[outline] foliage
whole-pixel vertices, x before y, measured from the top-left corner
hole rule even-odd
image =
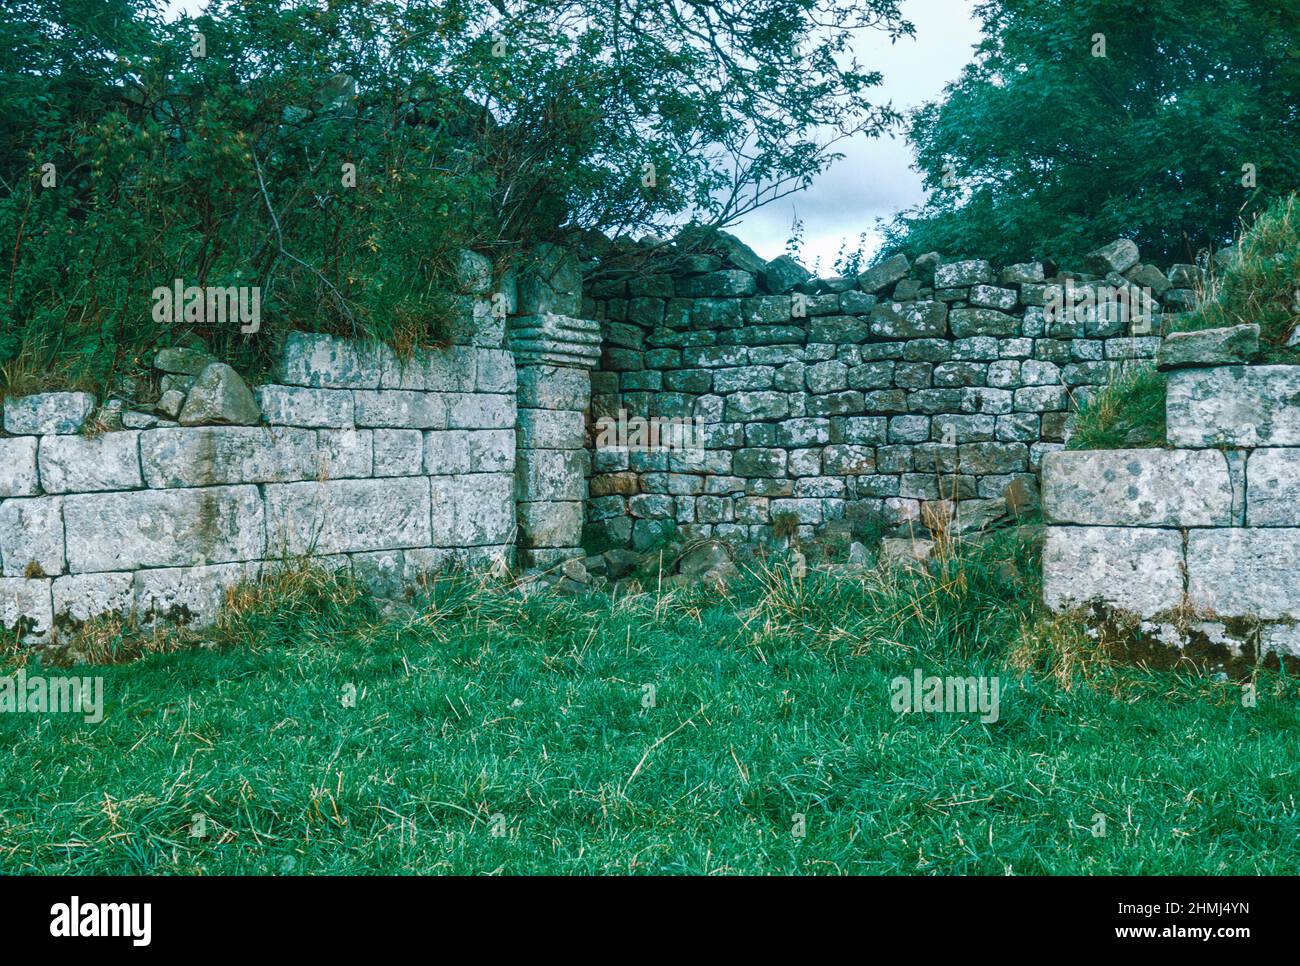
[[[975,59],[937,100],[913,112],[910,135],[929,196],[924,206],[901,213],[887,228],[885,250],[930,251],[1010,262],[1033,256],[1070,259],[1120,236],[1134,239],[1149,262],[1188,261],[1199,249],[1216,247],[1232,237],[1239,216],[1256,214],[1272,199],[1300,184],[1300,63],[1294,43],[1300,32],[1300,7],[1263,0],[1214,0],[1193,4],[1177,0],[984,0],[976,9],[985,33]],[[1246,186],[1247,165],[1252,165],[1256,187]],[[1104,37],[1104,57],[1094,56],[1100,35]]]
[[[269,355],[277,334],[290,326],[378,336],[400,346],[439,342],[456,307],[455,252],[468,247],[504,257],[575,228],[630,232],[686,219],[722,223],[805,183],[834,159],[834,138],[880,130],[897,116],[865,99],[880,78],[843,57],[856,29],[911,32],[892,0],[845,6],[825,0],[541,3],[531,0],[216,0],[193,21],[166,22],[158,0],[15,0],[0,9],[0,32],[10,41],[0,53],[0,243],[9,255],[0,328],[0,366],[10,389],[69,383],[102,388],[113,374],[147,374],[150,353],[162,345],[197,343],[252,368]],[[259,287],[263,328],[253,335],[206,320],[181,328],[151,319],[151,292],[177,278],[189,285]]]

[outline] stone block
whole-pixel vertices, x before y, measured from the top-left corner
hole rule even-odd
[[[517,506],[520,545],[527,548],[577,547],[581,541],[583,522],[583,504],[579,502],[547,502],[521,502]]]
[[[431,478],[432,535],[428,542],[432,545],[458,548],[512,543],[515,527],[515,505],[510,474],[473,474]],[[580,493],[578,500],[585,498],[585,493]],[[585,491],[585,480],[579,480]]]
[[[116,571],[150,567],[177,567],[260,559],[266,547],[262,499],[256,486],[244,485],[183,489],[71,495],[63,498],[68,563],[71,573]]]
[[[1042,498],[1045,517],[1050,523],[1107,526],[1172,527],[1228,526],[1232,521],[1233,494],[1227,463],[1221,451],[1135,449],[1129,450],[1052,452],[1042,458]]]
[[[373,433],[373,475],[377,477],[411,476],[423,473],[424,453],[424,434],[419,430],[393,429],[375,429]]]
[[[935,266],[934,288],[939,289],[952,289],[981,284],[991,284],[993,280],[993,272],[990,263],[985,260],[963,260]]]
[[[351,428],[354,424],[353,394],[349,391],[276,385],[260,385],[254,392],[266,422],[273,426],[288,426],[314,428]]]
[[[1174,530],[1142,528],[1054,526],[1048,528],[1043,554],[1044,602],[1050,608],[1061,611],[1097,602],[1113,608],[1147,617],[1177,608],[1183,599],[1183,554],[1181,534]]]
[[[581,449],[585,442],[585,423],[584,414],[576,411],[562,410],[520,409],[518,413],[517,432],[518,447],[526,449]]]
[[[192,567],[146,570],[135,573],[134,608],[141,622],[147,625],[162,622],[187,624],[198,626],[209,624],[216,620],[226,603],[228,591],[242,584],[257,581],[261,571],[261,563],[247,562]]]
[[[1300,529],[1262,528],[1227,528],[1208,530],[1193,530],[1188,534],[1187,549],[1188,599],[1192,606],[1207,609],[1219,616],[1232,617],[1252,616],[1267,620],[1300,618]]]
[[[63,502],[64,498],[56,496],[12,499],[0,503],[0,573],[8,577],[53,577],[65,572],[65,552]]]
[[[447,427],[454,429],[496,429],[513,428],[516,423],[516,412],[515,399],[505,395],[475,393],[471,394],[451,394],[447,395]]]
[[[520,502],[555,501],[583,501],[587,495],[586,477],[589,471],[589,456],[584,450],[529,450],[522,452],[517,469],[518,475],[516,493]]]
[[[373,430],[344,429],[340,430],[317,430],[319,472],[314,478],[327,479],[360,478],[371,477],[373,470]]]
[[[450,401],[461,397],[430,392],[394,390],[358,391],[354,393],[356,425],[360,427],[427,429],[439,429],[448,427]]]
[[[0,438],[0,499],[11,497],[36,495],[40,490],[37,468],[38,437]]]
[[[46,436],[41,438],[39,459],[42,487],[45,492],[53,494],[128,489],[142,487],[140,463],[137,447],[139,433],[132,431],[106,433],[96,436]]]
[[[75,574],[55,578],[52,585],[54,622],[60,628],[75,628],[94,618],[110,615],[125,617],[133,614],[135,578],[132,572]]]
[[[1170,445],[1180,447],[1271,447],[1300,445],[1300,407],[1294,403],[1300,396],[1300,366],[1233,366],[1203,369],[1176,370],[1169,373],[1166,394],[1167,435]]]
[[[386,366],[391,365],[392,351],[380,343],[347,340],[319,333],[291,332],[286,339],[279,366],[280,381],[286,384],[316,388],[377,389]]]
[[[275,484],[265,486],[267,529],[267,557],[364,552],[431,545],[429,480],[424,477],[395,478]]]
[[[16,634],[21,643],[30,644],[43,643],[48,640],[53,624],[51,585],[50,579],[33,579],[0,577],[0,629],[9,634]]]
[[[16,435],[68,435],[80,432],[97,404],[94,395],[84,392],[51,392],[20,397],[5,397],[4,402],[4,427],[7,432]]]
[[[307,429],[280,427],[197,427],[150,430],[139,434],[140,463],[146,484],[153,489],[249,483],[284,482],[316,478],[320,472],[316,431]]]

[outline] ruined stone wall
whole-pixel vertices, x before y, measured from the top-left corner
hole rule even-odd
[[[1176,646],[1209,645],[1243,656],[1273,652],[1300,658],[1300,437],[1300,366],[1226,365],[1219,350],[1237,337],[1232,329],[1170,337],[1183,344],[1181,368],[1170,370],[1166,401],[1168,448],[1054,453],[1045,459],[1042,472],[1044,516],[1049,524],[1043,562],[1045,602],[1057,610],[1085,609],[1095,620],[1128,622],[1151,638]],[[1198,344],[1211,352],[1187,353]]]
[[[515,529],[516,368],[504,341],[505,322],[480,313],[464,344],[400,359],[384,346],[298,333],[289,336],[276,382],[258,387],[255,401],[228,366],[199,358],[199,373],[172,372],[169,391],[187,395],[173,420],[149,413],[102,408],[86,393],[54,393],[6,399],[0,449],[0,628],[35,643],[101,614],[134,614],[146,623],[161,619],[209,621],[222,605],[226,589],[284,561],[307,556],[351,573],[377,592],[391,596],[451,562],[481,563],[512,558]],[[168,350],[158,364],[183,369],[198,355]],[[251,425],[183,425],[242,418]],[[193,405],[210,388],[205,410]],[[96,419],[105,431],[86,432]]]
[[[997,269],[985,261],[894,257],[853,278],[814,278],[786,255],[768,263],[725,234],[714,248],[678,255],[669,248],[632,270],[604,269],[599,259],[589,262],[584,312],[603,321],[604,349],[600,370],[593,374],[593,419],[625,412],[645,417],[701,419],[705,444],[702,452],[639,451],[628,447],[594,447],[586,537],[589,548],[650,545],[672,531],[692,536],[766,541],[777,523],[807,536],[826,525],[887,529],[917,522],[927,501],[959,501],[968,519],[989,518],[1005,510],[1005,492],[1018,481],[1030,492],[1043,455],[1063,447],[1070,410],[1119,366],[1154,355],[1164,312],[1190,307],[1199,269],[1178,265],[1167,273],[1141,263],[1133,243],[1117,242],[1088,257],[1089,273],[1068,274],[1038,262]],[[1140,289],[1151,296],[1150,315],[1135,329],[1123,314],[1076,306],[1055,314],[1044,309],[1071,290]]]

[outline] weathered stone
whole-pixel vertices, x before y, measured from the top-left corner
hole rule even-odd
[[[1300,409],[1294,402],[1300,395],[1300,366],[1230,366],[1176,370],[1169,374],[1166,392],[1167,433],[1170,445],[1182,447],[1236,446],[1247,447],[1300,445]]]
[[[1233,494],[1227,464],[1222,453],[1212,450],[1179,450],[1141,449],[1131,450],[1053,452],[1044,456],[1042,470],[1042,496],[1045,518],[1051,523],[1108,526],[1172,527],[1228,526],[1232,521]]]
[[[518,372],[518,404],[520,408],[561,409],[583,411],[587,409],[591,396],[591,375],[585,370],[547,365],[530,365],[521,367]]]
[[[679,278],[675,280],[676,296],[686,298],[736,297],[753,295],[756,291],[756,283],[753,275],[745,271],[730,269],[708,273],[703,275]]]
[[[254,425],[261,420],[261,412],[252,394],[242,379],[231,367],[222,363],[214,363],[203,370],[188,394],[179,419],[182,426],[227,425]]]
[[[450,394],[394,390],[358,391],[354,392],[355,419],[356,425],[362,427],[429,429],[444,428],[448,427]]]
[[[1228,327],[1171,333],[1162,340],[1156,359],[1157,368],[1163,370],[1191,367],[1201,367],[1244,364],[1258,356],[1260,345],[1260,329],[1258,324],[1251,323]]]
[[[1168,271],[1169,287],[1176,289],[1189,290],[1196,290],[1204,287],[1206,279],[1206,272],[1196,265],[1186,264],[1173,264]]]
[[[262,564],[250,562],[139,571],[135,576],[134,607],[141,622],[147,625],[165,621],[200,626],[213,622],[224,608],[228,590],[239,585],[256,581],[261,571]]]
[[[948,308],[944,303],[932,300],[924,300],[909,303],[885,302],[878,304],[871,314],[870,329],[872,335],[884,339],[911,339],[941,337],[947,333]]]
[[[948,322],[954,337],[961,338],[984,335],[1007,337],[1017,335],[1020,319],[1013,315],[987,308],[955,308],[949,313]]]
[[[41,439],[39,459],[42,487],[46,493],[59,493],[130,489],[142,486],[140,463],[137,448],[138,432],[126,431],[107,433],[92,437],[82,436],[46,436]]]
[[[1029,262],[1011,265],[1006,267],[1000,272],[998,278],[1001,285],[1031,285],[1043,283],[1045,277],[1043,264],[1039,262]]]
[[[448,426],[454,429],[498,429],[514,427],[517,417],[514,399],[504,395],[475,393],[471,394],[447,394]]]
[[[1175,609],[1182,601],[1183,567],[1182,535],[1177,531],[1144,528],[1053,526],[1048,528],[1043,555],[1044,601],[1048,607],[1060,611],[1096,602],[1144,617]]]
[[[339,480],[266,485],[267,555],[271,557],[361,552],[431,545],[429,480],[423,476],[366,480]]]
[[[63,498],[68,563],[71,573],[97,572],[261,559],[265,546],[263,505],[257,487],[248,485],[186,489],[74,495]]]
[[[1190,531],[1187,544],[1188,604],[1222,616],[1251,616],[1263,619],[1300,619],[1300,530],[1271,528],[1225,528]]]
[[[129,572],[119,573],[75,574],[59,577],[53,581],[52,588],[54,621],[60,628],[75,628],[94,618],[109,615],[128,616],[134,612],[134,575]]]
[[[351,341],[316,333],[292,332],[287,337],[280,364],[280,380],[285,384],[318,388],[377,389],[386,366],[391,366],[392,351],[380,343]]]
[[[576,449],[584,446],[585,430],[584,415],[580,412],[561,410],[520,409],[518,413],[517,430],[518,445],[523,448]]]
[[[7,432],[16,435],[68,435],[80,432],[95,408],[95,398],[92,394],[83,392],[52,392],[21,397],[5,397],[4,402],[4,427]]]
[[[1009,312],[1017,306],[1019,296],[1015,290],[987,285],[976,285],[971,288],[969,300],[971,306],[995,309],[1005,312]]]
[[[0,503],[0,562],[3,566],[2,573],[9,577],[53,577],[63,573],[65,566],[63,508],[63,497],[38,497],[23,499],[13,499]]]
[[[508,350],[500,349],[478,348],[476,352],[477,356],[475,390],[482,393],[492,393],[515,394],[517,387],[517,372],[514,357]]]
[[[1251,453],[1246,464],[1246,497],[1244,502],[1247,509],[1246,525],[1253,527],[1300,527],[1300,449],[1258,449]]]
[[[22,643],[35,644],[47,641],[53,624],[51,589],[51,581],[47,579],[0,578],[0,629],[17,636]]]
[[[354,423],[353,395],[350,391],[275,385],[262,385],[255,390],[256,400],[268,424],[273,425],[320,428],[351,428]]]
[[[39,490],[37,467],[38,438],[32,437],[0,438],[0,499],[11,497],[35,495]]]
[[[394,429],[376,429],[373,433],[373,472],[376,477],[403,476],[414,476],[422,473],[424,456],[424,434],[418,430]]]
[[[190,487],[229,484],[279,482],[316,479],[320,472],[316,433],[311,430],[281,427],[201,427],[151,430],[140,435],[140,460],[145,482],[151,488]]]
[[[725,419],[739,421],[784,418],[789,412],[786,394],[773,392],[738,392],[726,398]]]
[[[990,263],[985,260],[963,260],[939,265],[935,268],[934,287],[938,289],[955,289],[980,284],[991,284],[993,280],[993,272]]]
[[[459,548],[509,543],[515,528],[515,505],[510,474],[472,474],[431,478],[433,528],[430,544]],[[579,501],[586,496],[584,492],[579,494]],[[586,484],[580,476],[578,482]]]
[[[761,276],[766,289],[774,295],[780,295],[790,291],[798,285],[812,278],[812,274],[789,255],[782,255],[766,263]]]
[[[1113,272],[1122,273],[1137,264],[1139,260],[1139,250],[1135,243],[1127,239],[1119,239],[1092,252],[1085,256],[1085,265],[1089,270],[1101,275]]]
[[[892,256],[869,268],[858,276],[858,284],[864,293],[878,293],[883,291],[906,277],[910,269],[910,265],[906,255],[900,253]]]
[[[548,502],[524,502],[517,505],[520,540],[521,545],[529,548],[546,547],[577,547],[581,540],[583,521],[583,505],[579,502]]]
[[[845,315],[854,316],[862,316],[869,315],[879,300],[876,295],[855,291],[846,291],[841,294],[840,301],[841,310]]]
[[[332,430],[317,430],[319,473],[319,479],[363,478],[371,476],[373,471],[373,431],[352,429]]]
[[[588,472],[589,458],[585,450],[526,450],[521,453],[517,468],[516,493],[520,502],[561,501],[573,501],[586,499],[586,476]]]
[[[203,350],[181,347],[169,347],[161,350],[155,355],[154,368],[164,373],[197,376],[210,365],[217,361],[211,354]]]
[[[1125,278],[1141,288],[1150,289],[1152,294],[1158,298],[1172,286],[1164,274],[1155,266],[1147,264],[1137,264],[1123,273]]]

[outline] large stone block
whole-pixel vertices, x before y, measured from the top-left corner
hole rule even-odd
[[[1246,464],[1246,491],[1247,525],[1253,527],[1300,527],[1300,449],[1259,449],[1251,453]]]
[[[510,474],[473,474],[431,478],[432,545],[458,548],[512,543],[515,526],[515,505]]]
[[[378,477],[419,475],[423,471],[424,433],[419,430],[389,429],[375,429],[374,434],[374,475]]]
[[[1172,527],[1228,526],[1232,521],[1233,494],[1227,461],[1221,452],[1212,450],[1178,450],[1138,449],[1103,451],[1058,451],[1042,457],[1042,500],[1045,517],[1050,523],[1107,526]]]
[[[59,577],[53,581],[53,615],[56,626],[63,628],[74,628],[94,618],[109,615],[126,617],[134,611],[134,574],[130,572],[75,574]]]
[[[387,357],[380,382],[380,389],[396,389],[413,391],[462,392],[474,391],[477,378],[478,350],[469,346],[451,346],[446,348],[433,349],[419,348],[405,357],[393,353]]]
[[[9,634],[16,634],[21,642],[31,644],[46,642],[53,625],[51,583],[50,579],[26,579],[20,578],[0,578],[0,629]]]
[[[261,573],[262,565],[256,562],[245,562],[193,567],[146,570],[135,573],[134,606],[141,622],[147,625],[162,621],[200,626],[212,623],[219,615],[226,603],[228,591],[241,584],[255,582]]]
[[[545,365],[519,366],[517,379],[518,387],[518,406],[522,408],[561,409],[585,411],[591,402],[591,373],[582,369]]]
[[[558,410],[521,409],[518,413],[518,443],[521,448],[568,449],[583,448],[585,440],[585,420],[582,412]]]
[[[63,498],[68,564],[72,573],[130,570],[146,567],[177,567],[254,560],[264,555],[265,535],[262,501],[256,486],[246,485],[97,494],[78,494]]]
[[[52,392],[21,397],[8,397],[4,399],[4,427],[7,432],[16,435],[68,435],[80,432],[95,407],[95,398],[92,394],[83,392]]]
[[[365,478],[372,475],[374,463],[374,431],[353,429],[333,430],[317,430],[319,470],[319,479]]]
[[[1182,537],[1177,531],[1143,528],[1053,526],[1048,528],[1043,554],[1044,602],[1053,610],[1064,610],[1095,602],[1145,617],[1179,607],[1183,595],[1183,560]]]
[[[146,484],[153,489],[249,483],[284,482],[317,478],[321,471],[318,459],[317,433],[309,429],[282,427],[203,427],[199,428],[170,428],[146,431],[140,437],[140,460]]]
[[[478,348],[476,352],[476,377],[474,389],[482,393],[514,394],[517,389],[517,371],[514,357],[508,350],[500,349]]]
[[[358,391],[354,394],[356,426],[364,427],[427,429],[447,428],[448,424],[448,408],[450,396],[432,392],[393,390]]]
[[[36,436],[0,439],[0,499],[18,496],[30,496],[39,492],[39,480],[37,470],[37,458],[38,440]]]
[[[1170,445],[1185,447],[1236,446],[1243,447],[1300,446],[1300,406],[1295,404],[1300,395],[1300,366],[1229,366],[1216,368],[1176,370],[1169,373],[1166,394],[1167,434]]]
[[[37,497],[22,499],[11,499],[0,503],[0,562],[3,566],[2,573],[9,577],[54,577],[64,572],[65,556],[63,497]]]
[[[42,488],[48,493],[84,492],[131,489],[142,486],[140,462],[137,445],[139,433],[131,431],[105,433],[97,436],[46,436],[41,439],[39,459]]]
[[[1300,529],[1258,528],[1228,528],[1189,532],[1187,546],[1188,598],[1193,606],[1208,609],[1221,617],[1252,616],[1267,619],[1300,618]]]
[[[586,496],[586,477],[589,471],[589,456],[584,450],[529,450],[522,452],[517,469],[516,494],[520,502],[585,500]]]
[[[1020,322],[1018,317],[990,308],[956,308],[949,313],[949,325],[955,338],[964,338],[974,336],[989,336],[1008,337],[1017,335]]]
[[[879,303],[872,311],[869,327],[872,335],[882,339],[911,339],[943,337],[947,331],[948,308],[944,302],[931,300],[901,303],[890,301]]]
[[[519,503],[517,507],[520,545],[528,548],[547,547],[576,547],[580,543],[583,524],[583,504],[579,502],[547,502]]]
[[[990,284],[994,281],[992,268],[989,262],[984,260],[964,260],[938,265],[935,270],[934,285],[935,289],[948,289],[961,288],[978,284]]]
[[[515,461],[515,438],[512,430],[448,430],[426,432],[424,440],[424,472],[431,475],[449,475],[485,472],[511,472]]]
[[[360,552],[430,546],[429,485],[426,477],[342,480],[266,485],[267,555],[273,557]]]
[[[382,375],[392,358],[391,350],[379,343],[347,340],[315,333],[291,332],[286,339],[279,368],[280,380],[287,384],[317,388],[374,389],[379,387]]]
[[[267,424],[274,425],[316,428],[351,428],[354,424],[353,397],[351,391],[275,385],[264,385],[256,388],[255,395]]]
[[[513,428],[516,420],[516,408],[515,399],[506,395],[476,393],[472,394],[451,394],[447,395],[448,415],[448,427],[454,429],[496,429]]]

